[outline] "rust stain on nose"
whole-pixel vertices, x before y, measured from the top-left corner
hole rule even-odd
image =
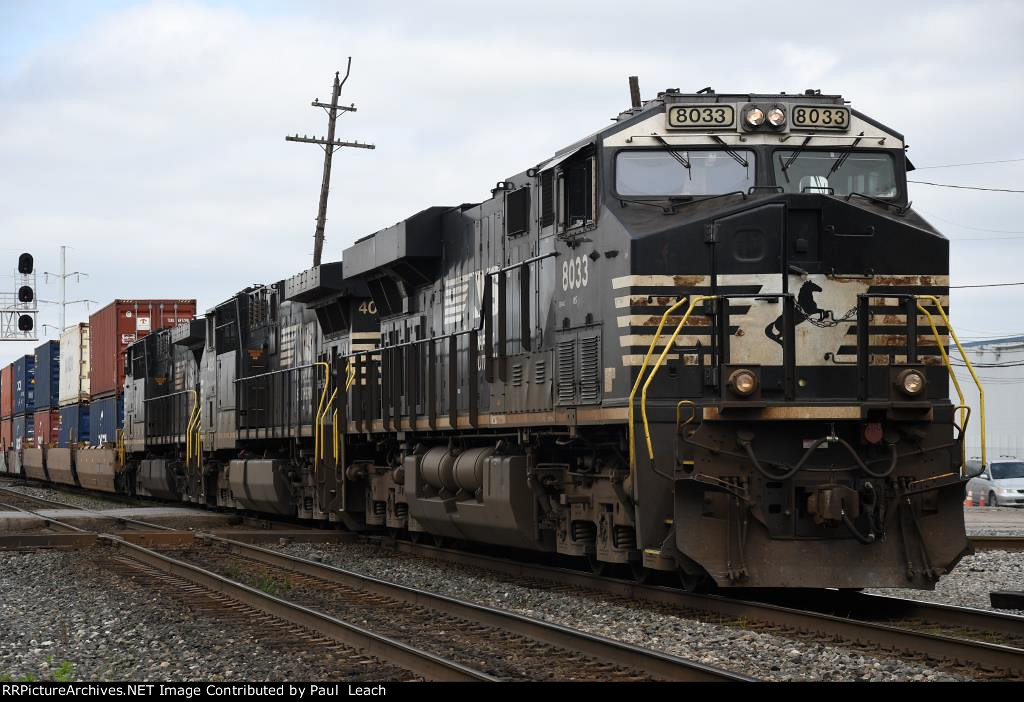
[[[673,276],[673,284],[678,287],[688,287],[700,286],[705,283],[705,276],[699,275],[677,275]]]

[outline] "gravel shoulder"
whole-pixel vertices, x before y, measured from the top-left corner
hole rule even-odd
[[[677,615],[641,604],[634,605],[598,594],[563,593],[549,587],[526,585],[511,581],[500,574],[387,551],[371,546],[347,544],[295,544],[275,547],[282,551],[399,583],[573,627],[592,633],[769,680],[843,680],[847,681],[962,680],[957,674],[907,661],[827,644],[798,641],[767,633]]]
[[[195,613],[167,598],[156,597],[150,589],[99,567],[87,553],[44,551],[32,553],[0,552],[0,677],[83,681],[114,680],[149,681],[271,681],[340,680],[338,668],[317,651],[291,645],[284,653],[277,641],[263,641],[245,626],[229,626],[201,611]],[[373,663],[365,667],[371,678],[394,679],[396,673]],[[373,671],[389,671],[378,677]]]
[[[35,497],[59,501],[72,506],[81,507],[94,510],[99,510],[123,508],[132,503],[126,500],[100,497],[46,487],[29,485],[21,481],[0,480],[0,487],[8,487],[24,494]]]
[[[993,551],[980,552],[964,558],[951,573],[941,577],[934,591],[903,589],[876,589],[867,591],[872,593],[938,603],[997,611],[1002,613],[1024,615],[1024,610],[994,610],[990,604],[989,593],[994,590],[1024,590],[1024,552]]]

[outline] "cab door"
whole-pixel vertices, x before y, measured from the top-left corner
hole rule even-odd
[[[771,202],[716,219],[705,236],[711,249],[712,288],[714,294],[738,296],[718,301],[716,307],[718,312],[716,341],[720,363],[747,363],[770,367],[783,367],[785,350],[792,350],[792,322],[786,313],[783,295],[788,292],[788,277],[785,272],[786,210],[784,203]],[[728,322],[722,319],[727,314]]]

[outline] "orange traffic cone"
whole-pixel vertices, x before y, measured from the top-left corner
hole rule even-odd
[[[974,505],[973,495],[971,492],[967,492],[966,497],[964,503],[964,507],[973,507]]]
[[[977,506],[980,507],[985,507],[986,503],[984,495],[980,496],[977,502]]]

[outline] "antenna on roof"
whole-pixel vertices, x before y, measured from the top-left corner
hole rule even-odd
[[[638,80],[638,76],[629,76],[628,80],[629,84],[631,100],[631,105],[633,109],[639,109],[642,107],[642,103]]]

